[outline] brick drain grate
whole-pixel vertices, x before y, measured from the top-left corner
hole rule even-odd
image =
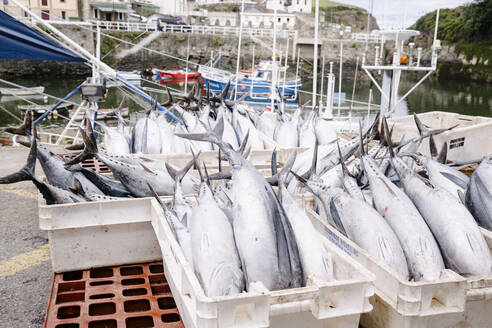
[[[81,164],[84,168],[90,169],[98,173],[104,174],[108,174],[111,173],[111,172],[108,167],[97,158],[95,157],[88,159],[83,161]],[[61,154],[59,155],[67,159],[71,159],[75,157],[75,156],[79,154]]]
[[[45,328],[145,328],[149,327],[180,328],[184,326],[163,272],[162,262],[101,268],[55,274],[53,280],[50,299],[44,324]]]

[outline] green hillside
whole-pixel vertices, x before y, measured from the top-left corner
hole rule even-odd
[[[440,16],[438,38],[448,43],[471,42],[490,43],[492,38],[492,0],[476,0],[467,5],[458,7],[454,9],[441,9]],[[420,18],[412,27],[418,30],[426,36],[432,35],[435,27],[436,10]]]

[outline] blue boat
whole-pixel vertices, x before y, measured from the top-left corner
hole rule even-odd
[[[261,105],[266,105],[271,104],[272,94],[272,61],[262,61],[253,71],[240,71],[238,81],[238,85],[235,84],[236,78],[234,74],[227,71],[207,66],[200,66],[199,71],[203,79],[204,85],[204,90],[210,90],[210,96],[218,95],[226,86],[229,81],[231,82],[228,96],[229,100],[233,95],[232,91],[236,88],[236,99],[245,96],[245,102]],[[302,83],[300,78],[286,78],[284,84],[284,75],[287,69],[287,66],[277,66],[276,70],[277,74],[276,83],[276,87],[273,93],[274,103],[279,103],[281,95],[284,99],[284,103],[288,105],[299,105],[299,90],[301,89]]]

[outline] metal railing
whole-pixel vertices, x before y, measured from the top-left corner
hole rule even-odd
[[[51,20],[50,23],[56,25],[79,26],[96,28],[98,26],[102,29],[107,30],[131,32],[142,32],[161,31],[164,33],[187,33],[203,35],[214,35],[226,37],[235,37],[239,35],[240,27],[218,26],[180,25],[170,24],[157,24],[157,22],[142,23],[142,22],[107,21],[99,21],[83,22],[63,20]],[[242,27],[243,36],[248,36],[269,38],[273,38],[273,29],[263,29]],[[297,38],[298,30],[277,30],[277,37],[284,38]],[[18,19],[28,23],[30,22],[28,18],[22,17],[15,17]]]
[[[363,33],[352,33],[352,40],[362,41],[375,42],[379,42],[381,41],[381,37],[379,35]]]

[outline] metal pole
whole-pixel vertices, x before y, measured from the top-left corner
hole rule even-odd
[[[315,9],[315,33],[314,37],[315,41],[314,48],[313,71],[313,86],[312,103],[313,109],[314,109],[316,105],[317,83],[317,71],[318,49],[318,36],[319,14],[319,0],[316,0]]]
[[[368,105],[367,110],[367,122],[369,122],[370,111],[371,109],[372,92],[372,87],[369,91]]]
[[[188,76],[189,61],[190,51],[190,35],[188,35],[187,46],[187,54],[186,63],[185,80],[185,87],[184,92],[186,96],[187,94]]]
[[[82,85],[81,83],[79,86],[78,86],[68,94],[61,100],[60,100],[51,108],[44,113],[37,119],[34,121],[34,125],[36,125],[38,124],[48,116],[53,111],[59,107],[65,100],[67,100],[73,96],[77,93],[78,93]]]
[[[354,103],[355,92],[357,76],[357,74],[359,63],[359,56],[357,56],[356,61],[356,67],[354,76],[354,80],[352,94],[352,100],[350,106],[350,112],[349,116],[352,117],[353,101]]]
[[[296,85],[295,88],[295,96],[297,100],[298,89],[297,84],[299,70],[300,54],[300,48],[298,48],[297,59],[296,71],[295,80]]]
[[[287,71],[288,60],[289,42],[289,38],[287,38],[287,43],[285,55],[284,73],[283,81],[282,98],[284,98],[285,92],[286,75]]]
[[[325,62],[325,58],[323,54],[322,59],[322,66],[321,79],[320,96],[320,110],[321,108],[323,99],[324,81],[324,76]]]
[[[274,19],[273,26],[274,24],[273,40],[273,44],[272,65],[272,77],[271,98],[271,111],[273,112],[274,108],[274,104],[275,86],[276,82],[275,80],[276,74],[275,70],[276,66],[276,43],[277,23],[277,9],[275,9],[274,12]]]
[[[235,83],[234,87],[236,92],[234,92],[234,99],[232,100],[236,100],[237,96],[238,88],[239,69],[240,63],[240,56],[241,50],[242,34],[243,22],[244,4],[245,0],[242,0],[241,10],[240,15],[240,17],[239,22],[240,20],[239,35],[237,57],[236,70]]]
[[[253,48],[252,59],[252,73],[253,73],[255,65],[255,44],[253,44]]]
[[[340,41],[340,55],[339,74],[339,84],[338,103],[338,116],[340,116],[341,108],[341,91],[342,85],[341,87],[342,79],[342,72],[343,66],[342,68],[343,60],[343,43],[344,42]]]

